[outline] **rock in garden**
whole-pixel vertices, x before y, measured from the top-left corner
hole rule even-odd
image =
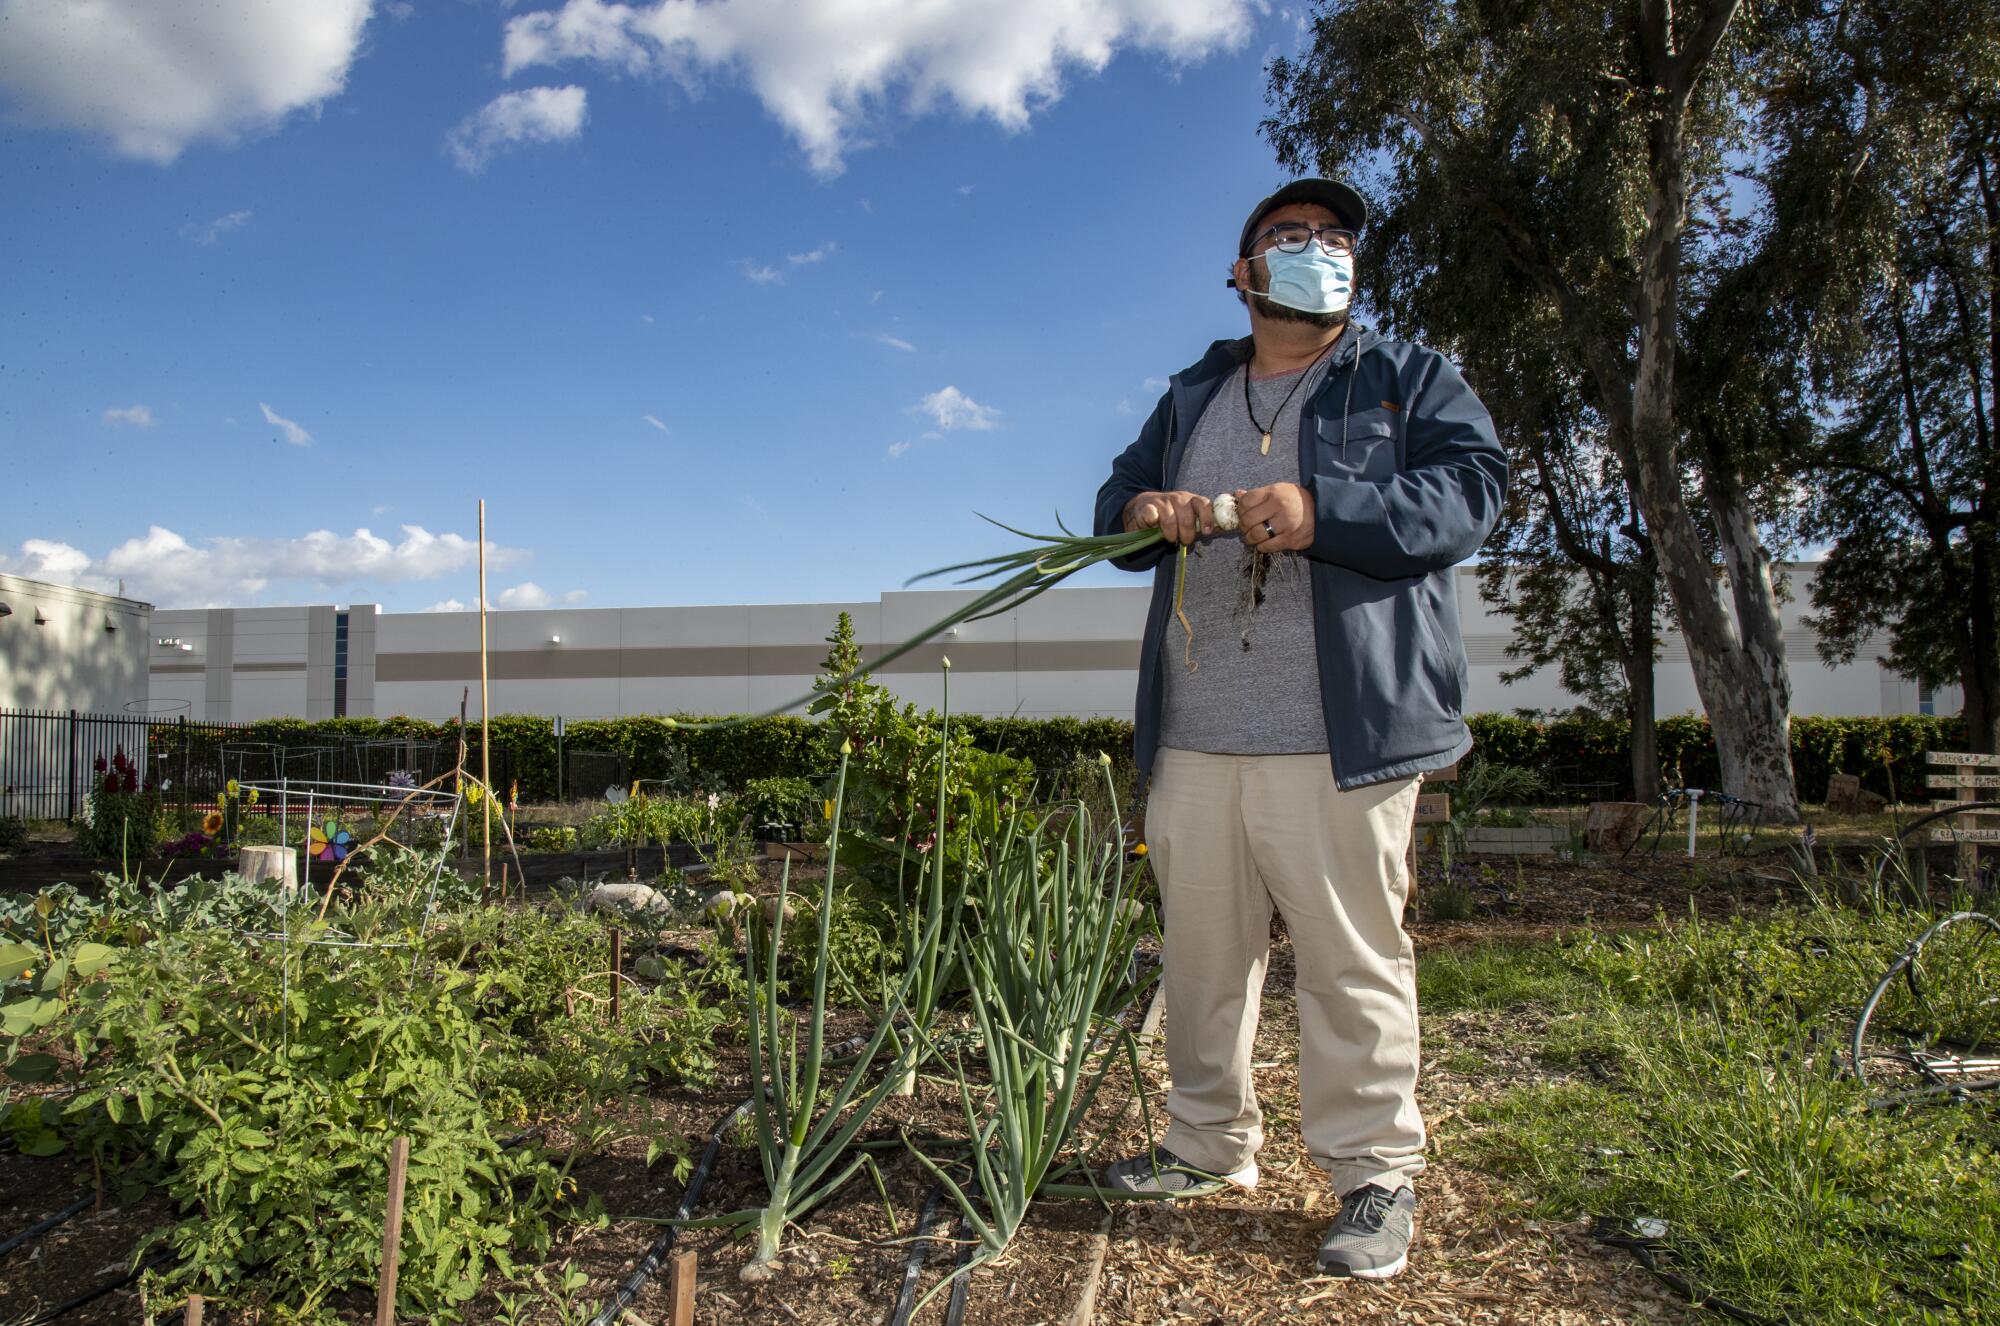
[[[750,900],[745,896],[726,888],[714,891],[704,899],[702,909],[705,916],[718,920],[727,920],[743,905]]]
[[[763,897],[761,904],[765,921],[767,925],[776,923],[780,899],[775,895]],[[783,903],[783,915],[786,922],[792,921],[796,914],[796,907],[790,898],[784,898]]]
[[[586,910],[598,912],[663,912],[669,910],[670,905],[664,896],[649,886],[633,881],[607,881],[596,886],[586,898]]]

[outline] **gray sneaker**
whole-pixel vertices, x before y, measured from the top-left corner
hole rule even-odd
[[[1227,1173],[1215,1173],[1201,1169],[1183,1160],[1163,1146],[1154,1146],[1146,1153],[1113,1163],[1104,1170],[1103,1181],[1106,1187],[1137,1193],[1169,1196],[1177,1198],[1208,1195],[1232,1186],[1247,1189],[1256,1187],[1259,1172],[1253,1160],[1243,1168]]]
[[[1320,1271],[1331,1276],[1381,1280],[1390,1278],[1405,1270],[1414,1233],[1417,1198],[1410,1186],[1399,1187],[1393,1194],[1377,1184],[1364,1184],[1342,1197],[1339,1214],[1317,1252]]]

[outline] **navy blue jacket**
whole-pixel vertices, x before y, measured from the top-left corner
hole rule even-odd
[[[1342,790],[1445,767],[1471,749],[1463,712],[1468,673],[1457,618],[1453,567],[1476,552],[1497,521],[1509,470],[1489,414],[1448,359],[1434,351],[1358,328],[1336,350],[1328,371],[1300,412],[1299,471],[1316,509],[1316,529],[1308,560],[1323,705],[1334,777]],[[1141,491],[1174,491],[1179,464],[1198,418],[1216,391],[1252,353],[1251,340],[1217,341],[1198,363],[1176,375],[1137,438],[1115,461],[1095,505],[1096,533],[1119,532],[1126,503]],[[1135,719],[1135,753],[1143,782],[1151,771],[1159,740],[1176,559],[1164,543],[1117,564],[1131,571],[1154,570],[1155,582],[1142,647]]]

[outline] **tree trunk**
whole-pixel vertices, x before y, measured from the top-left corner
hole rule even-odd
[[[1653,186],[1638,282],[1638,356],[1626,442],[1648,532],[1653,538],[1689,651],[1694,679],[1716,739],[1725,793],[1758,803],[1778,822],[1796,822],[1798,805],[1789,749],[1789,687],[1767,562],[1757,545],[1755,523],[1728,483],[1719,485],[1725,499],[1718,508],[1711,489],[1710,512],[1722,541],[1735,607],[1725,603],[1684,492],[1675,399],[1681,230],[1686,208],[1684,143],[1677,115],[1654,121],[1649,142]]]
[[[1983,754],[2000,753],[2000,633],[1992,613],[1982,607],[1995,601],[1994,571],[1986,551],[1976,546],[1971,550],[1971,608],[1969,612],[1969,656],[1962,661],[1963,716],[1968,750]]]
[[[1644,584],[1641,588],[1635,575],[1631,627],[1631,660],[1626,669],[1630,726],[1630,758],[1634,801],[1653,802],[1661,793],[1657,735],[1656,700],[1653,568],[1643,564]]]

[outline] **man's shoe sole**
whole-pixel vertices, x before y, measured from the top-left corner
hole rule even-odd
[[[1336,1278],[1350,1278],[1366,1280],[1386,1280],[1401,1274],[1407,1267],[1408,1257],[1407,1253],[1388,1266],[1380,1268],[1360,1269],[1350,1269],[1343,1266],[1329,1266],[1322,1264],[1320,1268],[1323,1274]]]

